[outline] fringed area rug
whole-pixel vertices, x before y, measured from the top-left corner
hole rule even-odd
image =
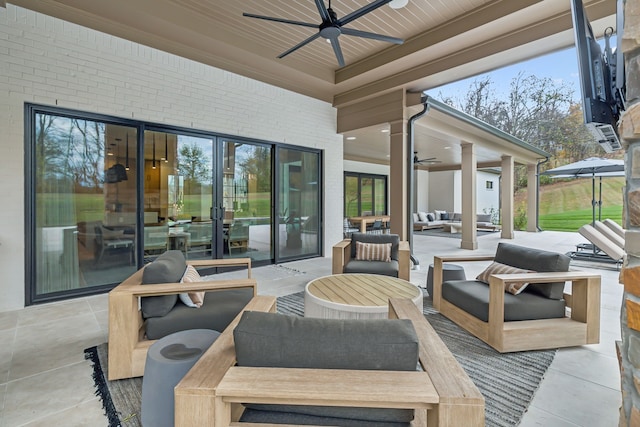
[[[501,354],[433,310],[430,298],[424,298],[424,312],[427,319],[479,389],[485,398],[485,418],[487,427],[509,427],[517,425],[528,406],[557,350],[520,352]],[[93,363],[97,394],[102,400],[111,427],[122,426],[140,426],[140,417],[142,378],[111,381],[107,381],[107,345],[103,344],[85,350],[85,357]],[[278,309],[279,313],[303,316],[304,292],[294,294],[278,298]]]

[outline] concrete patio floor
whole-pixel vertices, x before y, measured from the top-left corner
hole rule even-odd
[[[22,310],[0,313],[0,427],[29,426],[99,426],[108,424],[99,399],[95,396],[90,363],[83,358],[84,349],[107,341],[107,294],[26,308]],[[614,343],[621,338],[619,320],[623,289],[618,282],[618,271],[611,265],[596,270],[602,274],[601,323],[601,338],[599,344],[559,350],[520,424],[524,427],[539,426],[567,427],[571,426],[608,427],[618,425],[618,412],[621,402],[618,366]],[[279,265],[253,268],[253,275],[259,283],[259,293],[279,296],[301,291],[308,280],[331,273],[331,258],[316,258]],[[420,269],[411,271],[411,282],[420,286],[425,286],[428,267],[434,255],[469,254],[470,251],[459,249],[460,240],[446,237],[414,236],[414,255],[420,260]],[[575,249],[575,244],[586,242],[579,234],[546,231],[538,233],[516,232],[516,239],[506,241],[516,244],[564,253]],[[499,232],[478,238],[479,248],[474,254],[493,254],[500,239]],[[487,263],[462,263],[468,277],[473,277],[483,270]],[[571,266],[577,270],[595,270],[584,262]]]

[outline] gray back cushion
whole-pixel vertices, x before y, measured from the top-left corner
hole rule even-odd
[[[176,283],[180,281],[186,269],[186,261],[183,253],[178,250],[171,250],[162,254],[144,268],[142,278],[142,284]],[[175,305],[178,298],[177,294],[146,297],[141,298],[141,307],[144,318],[157,317],[161,317],[167,314]]]
[[[477,214],[477,222],[491,222],[491,215],[489,214]]]
[[[391,260],[398,260],[398,256],[399,244],[400,240],[398,234],[379,234],[357,233],[353,233],[351,237],[352,238],[351,247],[351,259],[355,259],[356,255],[356,241],[363,243],[372,243],[376,244],[383,243],[392,243],[391,254]]]
[[[495,261],[515,267],[540,272],[564,272],[569,270],[570,258],[563,254],[504,243],[499,243],[496,253]],[[563,299],[564,282],[530,284],[524,291],[538,294],[551,299]]]
[[[261,312],[244,312],[234,332],[234,339],[238,366],[343,369],[416,371],[418,362],[418,339],[411,321],[382,319],[365,320],[355,319],[326,319],[308,318]],[[413,418],[412,410],[347,408],[283,405],[250,405],[256,409],[355,419],[363,419],[406,422]]]

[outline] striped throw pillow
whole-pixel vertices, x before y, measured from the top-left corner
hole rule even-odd
[[[194,308],[198,308],[202,306],[204,299],[205,292],[204,291],[200,292],[195,292],[183,293],[179,294],[179,297],[182,302],[189,307]],[[201,277],[196,269],[192,266],[188,265],[186,270],[181,280],[181,283],[188,283],[199,282],[201,281]]]
[[[489,276],[496,274],[505,274],[528,273],[533,273],[534,271],[522,269],[496,262],[491,263],[485,270],[476,277],[477,280],[489,284]],[[527,287],[529,283],[521,283],[505,282],[505,292],[508,292],[514,295],[518,295],[520,293]]]
[[[356,243],[356,260],[372,261],[376,261],[391,262],[391,251],[392,243],[379,243],[381,244],[357,242]]]

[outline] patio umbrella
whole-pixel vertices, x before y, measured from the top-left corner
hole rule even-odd
[[[595,224],[596,216],[595,211],[598,204],[599,208],[599,217],[601,220],[602,190],[602,177],[620,176],[624,176],[624,160],[597,158],[593,157],[569,164],[545,171],[541,174],[552,176],[558,178],[562,177],[564,178],[573,177],[577,178],[584,177],[592,177],[592,225]],[[599,199],[597,202],[595,198],[595,178],[600,177]]]

